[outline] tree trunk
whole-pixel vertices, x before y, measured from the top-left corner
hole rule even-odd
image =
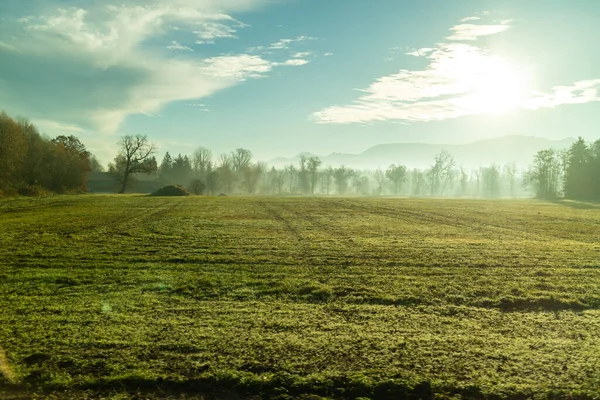
[[[123,180],[121,188],[119,192],[119,194],[124,194],[126,190],[127,183],[129,174],[128,172],[125,172],[123,178]]]

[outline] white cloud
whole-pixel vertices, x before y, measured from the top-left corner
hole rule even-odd
[[[241,55],[220,56],[211,58],[204,60],[205,65],[204,70],[211,76],[222,78],[234,78],[238,80],[244,80],[248,78],[260,78],[266,73],[271,71],[274,64],[256,55],[241,54]]]
[[[275,67],[282,66],[299,66],[307,64],[308,61],[300,59],[291,59],[284,62],[272,62],[255,55],[242,54],[240,55],[234,55],[214,57],[204,60],[205,66],[203,69],[210,75],[219,78],[232,78],[241,81],[251,78],[261,78]]]
[[[171,44],[166,48],[171,50],[188,51],[192,52],[195,51],[191,48],[187,46],[182,45],[176,41],[172,41]]]
[[[331,123],[342,124],[355,123],[368,124],[385,121],[409,122],[439,120],[477,114],[501,112],[516,108],[533,109],[554,107],[564,104],[579,104],[594,101],[599,101],[600,79],[580,81],[568,86],[557,86],[548,94],[529,90],[526,76],[506,60],[471,44],[461,43],[439,43],[436,48],[426,48],[409,51],[407,54],[426,58],[430,62],[424,70],[401,70],[397,73],[379,78],[366,89],[357,89],[361,94],[352,104],[328,107],[312,114],[311,119],[318,123]],[[469,40],[477,35],[465,36],[464,40]]]
[[[298,42],[302,43],[311,40],[315,40],[318,38],[306,36],[300,36],[296,38],[294,38],[282,39],[277,42],[271,44],[268,48],[271,49],[278,49],[276,50],[284,49],[288,49],[290,44]]]
[[[511,27],[508,25],[484,25],[466,24],[463,24],[452,27],[451,30],[455,32],[450,36],[445,38],[449,40],[461,41],[470,40],[468,41],[476,40],[481,36],[487,36],[496,34],[505,31]]]
[[[18,35],[19,51],[0,63],[1,84],[0,101],[24,108],[34,120],[55,120],[64,127],[78,126],[86,130],[114,134],[129,115],[138,114],[154,115],[169,102],[200,99],[250,78],[261,78],[275,68],[302,64],[300,60],[280,63],[244,53],[203,59],[178,42],[169,40],[160,48],[154,44],[177,27],[179,36],[186,34],[193,35],[192,40],[207,41],[234,36],[235,28],[246,26],[225,13],[249,10],[263,4],[266,0],[161,0],[149,3],[138,0],[112,0],[92,3],[88,8],[63,8],[46,15],[22,19],[23,30]],[[186,50],[189,54],[184,57],[173,58],[163,51],[164,47],[174,50]],[[32,65],[26,72],[18,71],[17,65]],[[13,46],[12,41],[0,46],[0,52]],[[61,102],[53,101],[60,92]]]
[[[420,49],[412,49],[412,50],[405,53],[407,55],[411,55],[417,57],[423,57],[432,52],[436,49],[432,48],[422,48]]]
[[[600,101],[600,79],[578,81],[569,86],[557,86],[552,88],[552,93],[547,94],[540,92],[536,92],[532,93],[532,97],[525,99],[522,106],[528,109],[553,108],[560,105],[567,104],[580,104],[597,101]]]
[[[292,57],[293,58],[304,58],[309,56],[313,53],[310,51],[306,51],[308,52],[298,52],[293,54]]]
[[[294,66],[300,66],[305,65],[309,63],[309,61],[303,59],[299,59],[295,58],[297,59],[291,59],[286,61],[282,63],[278,63],[275,65]]]
[[[238,31],[233,27],[222,23],[212,22],[200,22],[201,29],[194,32],[197,36],[196,44],[214,44],[215,40],[219,39],[228,38],[235,39],[238,37],[234,34]],[[247,27],[248,25],[235,21],[235,27]]]
[[[329,53],[324,53],[323,56],[333,56],[333,53],[327,52]]]
[[[481,18],[476,16],[470,16],[472,17],[467,17],[460,20],[460,22],[466,22],[475,20],[479,20]]]

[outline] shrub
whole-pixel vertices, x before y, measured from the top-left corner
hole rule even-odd
[[[35,197],[46,196],[50,194],[50,192],[39,185],[28,185],[26,184],[19,188],[18,193],[23,196],[30,196]]]

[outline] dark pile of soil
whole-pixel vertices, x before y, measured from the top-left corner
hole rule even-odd
[[[189,194],[186,189],[180,186],[172,185],[168,185],[150,194],[152,196],[188,196]]]

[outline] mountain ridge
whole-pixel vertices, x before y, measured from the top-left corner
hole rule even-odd
[[[448,151],[455,158],[457,165],[462,165],[466,167],[477,167],[494,163],[503,164],[514,162],[521,167],[528,165],[538,151],[549,148],[553,148],[559,150],[567,148],[576,140],[572,138],[566,138],[555,140],[532,136],[514,134],[493,138],[480,140],[465,144],[423,143],[416,142],[379,144],[370,147],[360,153],[340,153],[334,152],[326,156],[320,156],[324,166],[334,166],[345,165],[352,168],[385,168],[391,164],[402,164],[412,168],[425,168],[431,165],[436,154],[444,150]],[[279,167],[292,163],[297,164],[302,154],[314,154],[310,152],[301,152],[297,156],[289,158],[281,157],[270,160],[269,164]]]

